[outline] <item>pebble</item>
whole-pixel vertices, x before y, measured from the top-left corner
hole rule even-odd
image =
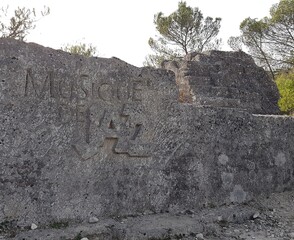
[[[34,230],[38,228],[38,226],[36,224],[32,223],[31,225],[31,229]]]
[[[89,219],[89,223],[97,223],[99,221],[97,217],[90,217]]]
[[[199,240],[204,240],[204,237],[202,233],[200,233],[196,235],[196,238]]]
[[[259,214],[261,213],[257,212],[253,214],[253,219],[255,219],[259,217],[261,215]]]
[[[194,214],[194,211],[192,210],[186,210],[185,209],[184,214],[188,214],[189,215]]]
[[[289,237],[294,239],[294,232],[290,232],[292,233],[288,233],[288,237]]]
[[[85,237],[80,240],[89,240],[89,239]]]
[[[151,215],[155,213],[150,210],[145,210],[147,211],[144,211],[143,215]]]

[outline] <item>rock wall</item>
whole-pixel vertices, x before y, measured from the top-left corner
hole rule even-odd
[[[202,53],[192,53],[188,55],[181,61],[164,62],[163,67],[176,73],[177,82],[180,92],[180,101],[192,103],[199,106],[205,105],[206,106],[234,108],[244,110],[252,113],[267,114],[278,114],[279,110],[277,103],[279,95],[276,85],[262,68],[256,66],[252,58],[243,52],[231,52],[210,51]]]
[[[137,68],[117,59],[87,58],[43,47],[35,44],[1,39],[0,44],[0,202],[0,222],[14,220],[20,225],[27,225],[36,222],[44,224],[54,220],[66,219],[76,221],[83,221],[92,216],[100,217],[119,216],[168,211],[173,212],[247,201],[259,194],[292,189],[294,185],[294,119],[290,117],[267,115],[258,115],[236,108],[203,106],[178,102],[179,93],[174,74],[170,71],[147,68]]]

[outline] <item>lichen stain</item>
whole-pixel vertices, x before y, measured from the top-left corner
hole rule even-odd
[[[245,202],[247,194],[243,189],[241,185],[235,185],[233,192],[230,193],[230,198],[231,202],[235,202],[240,203]]]

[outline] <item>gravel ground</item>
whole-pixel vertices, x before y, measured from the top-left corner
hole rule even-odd
[[[0,239],[33,240],[105,240],[111,239],[124,240],[137,240],[141,239],[152,240],[177,240],[181,239],[186,240],[227,240],[240,239],[245,240],[249,239],[264,240],[270,239],[285,240],[289,240],[294,239],[294,191],[286,191],[288,192],[276,193],[266,196],[261,196],[246,204],[238,205],[225,206],[218,208],[210,208],[199,211],[189,210],[176,214],[164,213],[160,214],[148,213],[139,216],[119,217],[108,219],[100,219],[92,218],[86,223],[75,224],[66,222],[61,222],[48,226],[38,226],[38,224],[24,228],[20,228],[10,223],[0,225]]]

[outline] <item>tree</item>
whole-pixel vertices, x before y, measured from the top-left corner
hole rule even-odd
[[[67,45],[61,50],[74,54],[82,55],[86,57],[92,57],[96,55],[96,47],[92,46],[91,44],[87,45],[84,43],[77,43],[79,44],[71,45]]]
[[[258,20],[249,18],[245,18],[240,25],[240,29],[242,33],[242,41],[246,46],[248,48],[248,52],[255,60],[258,65],[261,66],[269,71],[272,76],[273,79],[274,77],[273,63],[271,60],[273,55],[271,51],[269,51],[267,43],[265,40],[265,33],[267,30],[269,26],[265,21],[266,20]]]
[[[9,7],[8,6],[5,8],[1,7],[0,12],[0,38],[11,38],[19,40],[24,41],[26,36],[30,33],[29,32],[35,28],[35,24],[39,19],[34,8],[32,9],[28,9],[24,7],[20,8],[19,6],[14,12],[14,16],[11,17],[7,22],[4,20],[8,18],[8,11]],[[50,14],[50,9],[51,8],[44,6],[44,10],[40,12],[42,17],[46,16]]]
[[[271,19],[269,19],[269,27],[266,33],[270,47],[272,47],[277,56],[276,60],[278,64],[282,64],[282,67],[287,66],[293,67],[294,65],[294,22],[294,0],[281,0],[279,4],[274,4],[270,11]]]
[[[263,67],[270,72],[272,78],[276,80],[277,85],[281,97],[279,101],[279,106],[282,112],[290,114],[294,112],[294,0],[280,0],[279,4],[275,4],[270,8],[270,17],[265,17],[259,20],[257,19],[246,18],[240,25],[241,35],[238,37],[231,37],[227,43],[235,50],[240,50],[244,45],[247,49],[249,54],[253,57],[257,64]]]
[[[294,115],[294,71],[292,70],[293,71],[280,73],[276,78],[277,87],[278,87],[280,95],[281,96],[278,103],[281,110],[281,111],[285,113]]]
[[[178,9],[168,16],[164,16],[164,13],[160,12],[154,16],[154,23],[158,32],[161,36],[157,37],[157,39],[150,38],[148,44],[155,53],[148,56],[144,65],[159,66],[162,60],[170,60],[178,58],[195,51],[201,52],[208,49],[219,49],[222,40],[216,38],[219,32],[221,19],[208,17],[204,18],[201,12],[198,8],[192,8],[186,5],[186,2],[178,2]]]
[[[237,37],[231,37],[227,43],[235,50],[243,45],[247,47],[248,51],[259,65],[269,70],[273,78],[276,71],[282,69],[294,67],[294,0],[280,0],[279,4],[274,4],[270,10],[270,17],[264,17],[262,20],[247,18],[240,23],[241,36]]]

